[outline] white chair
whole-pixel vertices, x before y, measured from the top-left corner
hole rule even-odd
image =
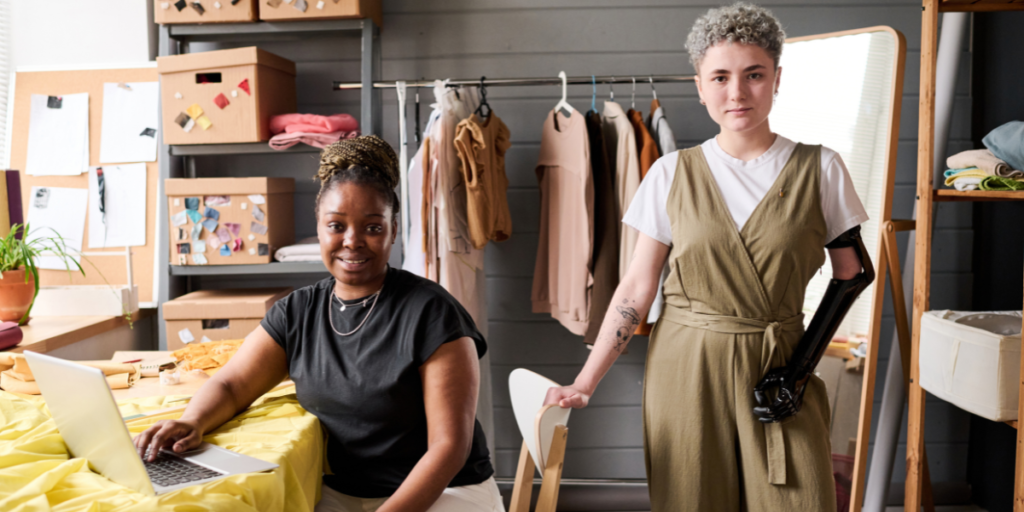
[[[518,464],[509,512],[529,512],[533,486],[534,467],[540,472],[542,483],[535,512],[554,512],[556,508],[567,440],[567,422],[571,409],[564,409],[555,404],[544,406],[543,404],[548,388],[560,386],[553,381],[526,369],[516,369],[510,374],[509,384],[512,406],[520,432],[524,440]]]

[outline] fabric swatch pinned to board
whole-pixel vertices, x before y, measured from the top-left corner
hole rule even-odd
[[[212,233],[215,232],[218,226],[218,220],[210,218],[207,218],[202,221],[202,226]]]
[[[208,129],[212,126],[212,122],[208,118],[207,116],[203,115],[196,119],[196,124],[198,124],[204,131]]]

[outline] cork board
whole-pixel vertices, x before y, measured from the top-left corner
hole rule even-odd
[[[158,82],[158,74],[155,64],[148,67],[116,69],[96,69],[61,71],[33,71],[16,73],[13,86],[14,92],[9,115],[13,116],[10,140],[10,168],[20,170],[24,212],[27,219],[31,188],[38,186],[88,189],[88,173],[75,176],[29,176],[24,172],[27,158],[31,94],[65,95],[85,92],[89,94],[89,166],[99,165],[103,103],[103,84],[107,82]],[[156,279],[155,272],[156,221],[157,195],[159,176],[158,162],[147,162],[146,245],[131,248],[133,255],[132,262],[133,280],[138,287],[140,306],[155,302]],[[40,285],[98,285],[127,283],[126,264],[123,256],[81,257],[86,276],[74,272],[70,278],[66,271],[40,270]],[[93,249],[88,247],[88,219],[86,219],[82,251],[124,253],[122,248]]]

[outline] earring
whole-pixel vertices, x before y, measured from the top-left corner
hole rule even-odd
[[[700,101],[701,106],[702,105],[706,105],[706,103],[702,98]]]

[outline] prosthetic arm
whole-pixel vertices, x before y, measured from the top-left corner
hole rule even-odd
[[[771,369],[755,387],[754,393],[758,406],[752,410],[762,423],[778,422],[799,412],[806,385],[843,319],[857,297],[874,279],[875,275],[873,266],[861,239],[859,225],[844,233],[825,246],[829,249],[853,247],[860,260],[863,271],[849,280],[831,279],[824,296],[810,324],[786,366]],[[777,388],[774,398],[769,396],[768,390]]]

